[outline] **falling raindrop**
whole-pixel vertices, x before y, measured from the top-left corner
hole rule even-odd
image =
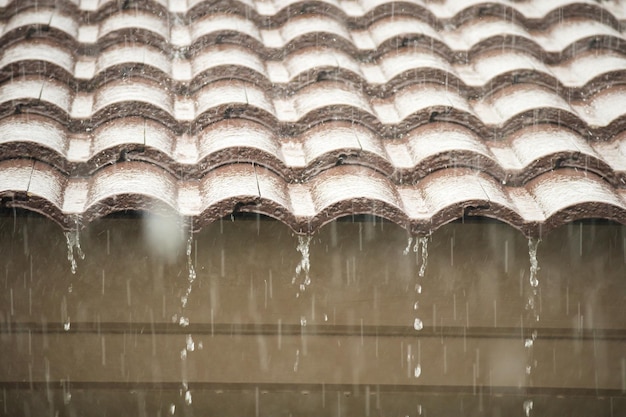
[[[191,405],[192,403],[192,396],[190,391],[188,389],[185,393],[185,402],[187,405]]]
[[[192,336],[189,334],[187,335],[186,344],[186,350],[192,352],[195,350],[195,343],[193,340]]]
[[[293,371],[296,372],[298,371],[299,361],[300,355],[300,351],[298,348],[296,351],[296,357],[293,368]]]
[[[70,317],[68,315],[64,323],[63,327],[65,331],[69,331],[71,327]]]
[[[169,411],[170,415],[174,415],[176,411],[176,407],[175,404],[171,403],[169,407]]]
[[[417,318],[415,318],[414,323],[413,325],[414,329],[418,331],[423,329],[423,323],[421,319]]]
[[[532,409],[533,409],[533,401],[531,400],[527,400],[523,402],[523,407],[526,417],[529,417]]]
[[[63,393],[63,401],[65,405],[69,405],[71,401],[72,395],[70,391],[70,383],[69,379],[65,380],[61,380],[62,389]]]
[[[414,372],[414,376],[415,378],[419,378],[421,374],[422,370],[421,371],[421,366],[419,364],[415,367]]]

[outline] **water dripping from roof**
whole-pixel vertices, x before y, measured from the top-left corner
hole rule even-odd
[[[298,291],[295,296],[298,297],[302,294],[311,283],[309,272],[310,268],[310,260],[309,256],[310,244],[312,237],[311,235],[306,235],[304,236],[298,235],[298,244],[296,248],[301,255],[301,259],[295,270],[295,274],[292,280],[292,284],[298,284]]]
[[[415,238],[413,237],[408,237],[407,245],[403,252],[404,255],[408,255],[412,251],[418,256],[419,266],[418,276],[416,279],[415,287],[416,298],[422,293],[421,279],[424,277],[427,265],[428,255],[428,242],[429,236],[419,236]],[[415,317],[413,321],[413,328],[417,331],[422,330],[424,326],[423,322],[419,317]],[[417,313],[419,309],[419,300],[415,300],[413,304],[413,310]]]
[[[428,242],[429,236],[421,236],[416,238],[412,237],[408,237],[407,245],[403,252],[404,256],[408,255],[411,250],[411,246],[415,240],[415,243],[412,249],[414,253],[420,252],[421,257],[420,262],[419,276],[424,277],[427,265],[428,257]]]
[[[82,249],[80,244],[79,221],[75,220],[75,225],[73,229],[64,233],[66,239],[67,247],[67,258],[71,266],[71,270],[72,274],[75,274],[77,269],[77,262],[75,257],[75,253],[82,260],[86,257]]]
[[[403,253],[405,256],[409,254],[411,247],[414,238],[412,236],[408,238],[408,241],[407,246],[404,250]]]
[[[193,236],[193,232],[190,227],[189,236],[187,240],[185,255],[187,259],[187,286],[183,294],[180,299],[181,303],[181,313],[180,317],[176,314],[172,317],[172,321],[182,327],[189,327],[189,318],[185,316],[185,310],[189,301],[197,275],[195,268],[195,261],[194,256],[197,251],[197,245]],[[185,362],[190,352],[194,352],[197,349],[202,349],[202,342],[196,343],[191,334],[187,334],[185,338],[185,343],[183,347],[180,351],[180,357],[183,368],[183,375],[181,383],[180,395],[183,399],[185,404],[189,407],[192,403],[192,395],[189,389],[184,362]],[[170,406],[170,414],[174,415],[176,409],[173,403]]]
[[[418,242],[421,247],[421,264],[419,272],[419,277],[424,277],[427,265],[428,257],[428,236],[423,236],[418,238]],[[415,247],[414,250],[415,252]]]
[[[191,232],[187,242],[186,253],[187,257],[188,275],[188,285],[186,290],[183,296],[181,296],[181,304],[184,309],[187,306],[188,300],[192,290],[193,284],[197,276],[192,258],[194,242],[192,233]]]
[[[538,246],[541,240],[539,239],[529,238],[528,242],[529,254],[529,282],[530,286],[526,306],[527,314],[532,322],[538,322],[540,318],[538,304],[538,289],[539,281],[537,275],[540,268],[538,264],[537,253]],[[533,368],[537,366],[537,362],[534,358],[534,345],[538,334],[536,329],[533,329],[530,336],[524,339],[524,346],[527,352],[526,374],[530,381]],[[529,417],[533,408],[533,399],[526,399],[523,404],[523,407],[526,417]]]
[[[537,276],[539,269],[537,257],[537,249],[541,239],[534,239],[530,238],[528,242],[529,251],[530,267],[530,276],[529,281],[532,287],[534,288],[533,293],[536,297],[537,288],[539,283]],[[539,320],[539,316],[537,312],[536,317],[537,321]]]

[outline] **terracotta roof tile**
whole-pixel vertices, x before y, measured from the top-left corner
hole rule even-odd
[[[199,227],[231,212],[257,212],[279,219],[299,233],[313,231],[339,216],[368,213],[386,217],[415,233],[427,233],[456,218],[477,215],[497,218],[533,235],[576,219],[600,217],[626,223],[626,158],[625,154],[626,92],[625,2],[558,1],[494,2],[449,0],[401,3],[384,0],[360,1],[140,1],[127,5],[114,0],[72,1],[0,1],[0,41],[5,45],[0,56],[0,204],[27,208],[45,214],[67,228],[122,209],[176,209]]]

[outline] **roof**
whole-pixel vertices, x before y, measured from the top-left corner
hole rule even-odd
[[[19,207],[45,214],[67,229],[121,210],[175,210],[199,228],[232,212],[257,212],[280,220],[299,233],[313,232],[339,216],[368,213],[386,218],[416,233],[430,233],[443,224],[465,216],[487,216],[508,223],[532,236],[577,219],[602,218],[626,224],[626,2],[616,1],[381,1],[228,1],[102,0],[18,1],[0,0],[0,164],[0,206]]]

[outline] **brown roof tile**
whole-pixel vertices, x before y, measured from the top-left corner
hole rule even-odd
[[[342,215],[369,213],[386,217],[416,233],[427,233],[458,217],[477,215],[497,218],[533,235],[576,219],[600,217],[626,223],[626,112],[626,45],[623,34],[626,11],[624,2],[559,1],[491,2],[458,0],[400,3],[381,0],[353,2],[311,1],[174,2],[147,0],[127,4],[119,1],[5,1],[0,4],[0,114],[0,204],[40,211],[67,228],[119,210],[172,208],[192,219],[196,228],[234,211],[253,211],[280,219],[299,233],[311,231]]]

